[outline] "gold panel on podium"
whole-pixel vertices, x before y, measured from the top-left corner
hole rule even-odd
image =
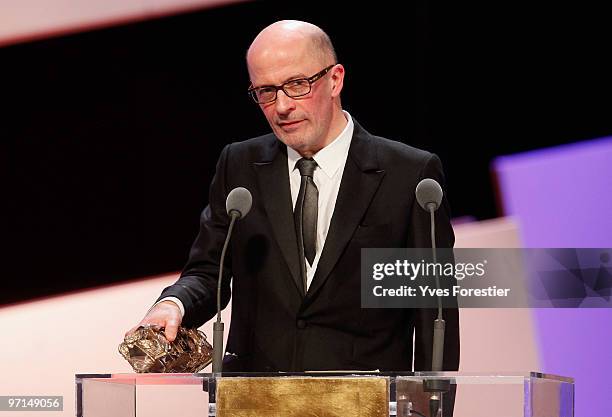
[[[274,377],[253,378],[231,377],[217,379],[217,417],[300,417],[309,416],[342,417],[350,416],[367,417],[387,417],[389,413],[389,379],[382,377],[339,378],[331,377]]]

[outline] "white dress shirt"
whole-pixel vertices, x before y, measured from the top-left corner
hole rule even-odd
[[[316,254],[311,266],[306,259],[307,279],[307,289],[311,285],[325,242],[334,210],[343,173],[353,135],[354,125],[352,118],[348,112],[343,111],[347,123],[342,132],[332,142],[315,154],[313,158],[317,164],[313,177],[314,182],[318,190],[318,208]],[[301,177],[299,171],[295,166],[297,161],[303,157],[292,148],[287,147],[287,159],[292,201],[294,209],[300,189]],[[185,311],[182,302],[177,297],[166,297],[154,305],[164,301],[172,301],[178,305],[184,317]]]

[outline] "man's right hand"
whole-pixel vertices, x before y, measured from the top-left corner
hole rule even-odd
[[[182,316],[181,311],[177,304],[171,301],[163,301],[150,309],[143,319],[134,327],[124,334],[126,336],[136,331],[141,325],[155,325],[166,328],[164,332],[167,340],[170,342],[174,341],[177,335],[178,328],[182,320]]]

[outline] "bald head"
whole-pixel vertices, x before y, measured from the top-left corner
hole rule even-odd
[[[325,66],[337,63],[337,57],[329,36],[319,27],[307,22],[292,20],[284,20],[278,21],[264,28],[256,37],[250,46],[247,55],[247,64],[250,66],[260,59],[267,60],[273,55],[286,54],[297,49],[304,50],[318,66]]]

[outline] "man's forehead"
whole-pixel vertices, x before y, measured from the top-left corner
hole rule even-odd
[[[253,83],[278,83],[283,82],[291,78],[311,76],[311,72],[316,68],[317,57],[308,51],[300,51],[296,50],[290,51],[286,51],[276,50],[264,55],[256,56],[251,56],[248,63],[249,74]]]
[[[253,85],[275,85],[280,84],[292,79],[299,78],[305,78],[311,76],[310,72],[306,70],[304,65],[299,65],[291,65],[275,67],[271,66],[257,70],[250,71],[250,77]]]

